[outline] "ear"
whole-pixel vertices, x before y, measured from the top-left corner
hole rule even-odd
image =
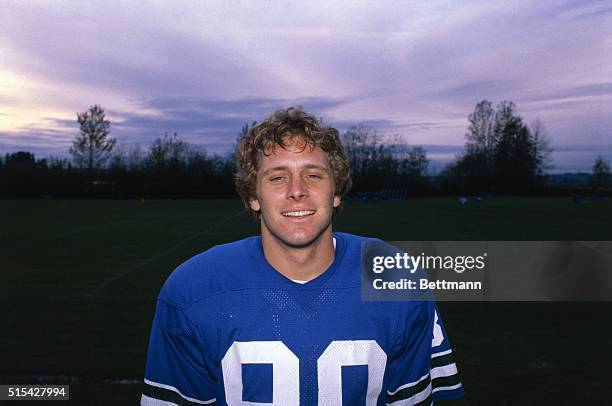
[[[333,205],[334,208],[337,208],[341,203],[341,197],[339,196],[334,196]]]
[[[253,199],[249,201],[250,208],[254,211],[257,212],[259,212],[261,208],[259,201],[257,199]]]

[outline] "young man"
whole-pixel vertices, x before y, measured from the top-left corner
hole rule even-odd
[[[369,239],[342,233],[332,233],[332,219],[351,183],[347,161],[336,130],[322,126],[315,118],[295,107],[276,112],[241,138],[237,152],[237,189],[246,205],[260,220],[261,236],[211,248],[185,262],[173,272],[160,292],[150,340],[141,405],[298,405],[430,405],[434,400],[458,398],[463,394],[451,350],[434,303],[429,301],[395,302],[367,302],[360,299],[360,245]]]

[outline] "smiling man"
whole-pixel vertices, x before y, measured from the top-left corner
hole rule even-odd
[[[319,147],[315,147],[296,134],[289,134],[279,141],[284,144],[268,146],[266,153],[261,160],[257,174],[256,198],[249,198],[248,203],[251,209],[260,215],[263,250],[266,258],[274,268],[290,279],[309,280],[324,272],[333,261],[334,253],[331,226],[333,210],[340,205],[340,197],[334,193],[335,187],[331,168],[326,153]]]
[[[347,159],[335,129],[323,126],[313,117],[296,108],[277,111],[242,137],[237,150],[237,189],[245,204],[260,221],[261,235],[210,249],[185,262],[173,272],[160,292],[150,340],[141,405],[307,405],[431,405],[435,400],[459,398],[463,393],[450,347],[435,304],[430,301],[391,302],[367,302],[360,299],[360,267],[362,243],[372,239],[332,231],[332,220],[351,184]]]

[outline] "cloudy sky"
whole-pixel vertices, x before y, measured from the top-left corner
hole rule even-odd
[[[599,153],[612,162],[612,0],[598,1],[332,1],[183,1],[176,2],[88,1],[0,1],[0,154],[25,149],[40,156],[65,155],[77,130],[76,112],[101,103],[112,123],[112,135],[124,146],[140,143],[144,148],[165,132],[178,132],[184,139],[218,153],[229,149],[242,125],[263,118],[277,108],[298,104],[341,130],[363,122],[384,135],[399,135],[408,143],[426,147],[436,169],[462,150],[468,115],[479,100],[513,100],[526,123],[541,119],[552,141],[554,171],[589,170]]]

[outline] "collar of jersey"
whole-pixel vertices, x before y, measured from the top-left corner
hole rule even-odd
[[[260,270],[271,275],[271,277],[281,281],[284,285],[298,289],[301,288],[309,288],[322,286],[324,284],[331,278],[343,260],[346,250],[346,241],[342,236],[334,232],[332,236],[336,238],[336,247],[334,260],[327,270],[320,275],[313,279],[304,283],[295,282],[288,278],[271,266],[264,256],[261,236],[254,238],[255,248],[252,252],[255,260],[259,266]]]

